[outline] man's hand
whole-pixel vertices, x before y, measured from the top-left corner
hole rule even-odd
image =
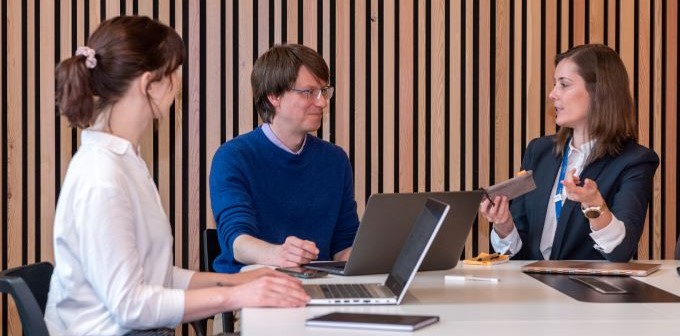
[[[309,262],[318,258],[319,251],[314,242],[306,240],[303,240],[294,236],[288,236],[282,245],[275,246],[274,253],[275,254],[276,266],[288,267],[297,266],[309,263]]]

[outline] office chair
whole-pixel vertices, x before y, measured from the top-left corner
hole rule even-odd
[[[0,272],[0,292],[10,294],[13,298],[18,310],[24,335],[37,336],[49,336],[47,328],[44,319],[44,315],[51,278],[54,268],[52,264],[48,262],[40,262],[38,263],[21,266]],[[199,323],[190,323],[195,331],[197,336],[205,336],[206,333]]]
[[[48,262],[41,262],[17,267],[0,272],[0,292],[10,294],[14,300],[18,310],[24,335],[49,336],[46,325],[43,318],[53,269],[53,265]]]
[[[213,262],[221,252],[216,229],[206,229],[201,232],[202,250],[202,260],[201,271],[214,272]],[[222,315],[222,324],[224,333],[234,333],[234,316],[233,312],[224,312]],[[207,323],[206,319],[205,323]]]

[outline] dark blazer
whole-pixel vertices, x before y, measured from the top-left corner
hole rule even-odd
[[[675,259],[676,259],[680,260],[680,238],[679,236],[677,243],[676,242]]]
[[[659,164],[659,159],[655,152],[632,141],[625,144],[621,153],[617,157],[606,156],[592,162],[586,166],[580,176],[582,181],[588,178],[595,181],[611,212],[625,225],[626,233],[624,240],[608,255],[593,248],[594,242],[590,235],[591,231],[589,223],[582,213],[580,203],[568,200],[564,204],[556,230],[550,260],[591,260],[606,259],[612,261],[629,261],[635,252],[644,224],[646,212],[652,193],[654,173]],[[527,147],[522,163],[522,170],[532,170],[537,188],[531,192],[515,199],[511,203],[511,213],[523,244],[522,248],[512,259],[543,260],[540,245],[547,207],[554,206],[552,200],[552,189],[561,165],[561,157],[554,154],[554,136],[533,139]]]

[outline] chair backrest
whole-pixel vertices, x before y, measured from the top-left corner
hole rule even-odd
[[[213,267],[213,263],[216,258],[221,252],[216,229],[206,229],[201,232],[203,257],[202,271],[216,272]]]
[[[52,264],[48,262],[41,262],[33,264],[17,267],[0,272],[0,291],[4,293],[9,293],[13,298],[18,309],[24,335],[49,335],[43,317],[47,300],[50,282],[53,270]]]

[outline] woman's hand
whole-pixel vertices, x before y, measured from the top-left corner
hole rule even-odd
[[[303,289],[299,280],[281,273],[284,276],[274,276],[270,274],[265,275],[254,280],[237,286],[226,288],[229,292],[227,295],[229,302],[228,307],[234,309],[245,307],[304,307],[310,298]]]
[[[234,286],[243,284],[267,276],[272,277],[289,278],[290,276],[281,272],[275,271],[274,269],[267,267],[261,267],[256,269],[245,271],[239,273],[233,274],[223,274],[225,281],[220,282],[221,285],[230,286]]]
[[[581,203],[584,207],[597,206],[601,206],[605,205],[605,202],[599,191],[596,182],[590,179],[585,179],[581,187],[581,181],[579,177],[575,175],[575,169],[571,169],[562,182],[566,193],[567,198],[573,201]]]
[[[512,220],[512,216],[509,209],[509,199],[505,196],[496,196],[493,201],[493,206],[488,199],[484,199],[480,204],[480,212],[488,221],[493,223],[494,229],[500,238],[504,238],[512,232],[514,228],[514,221]]]

